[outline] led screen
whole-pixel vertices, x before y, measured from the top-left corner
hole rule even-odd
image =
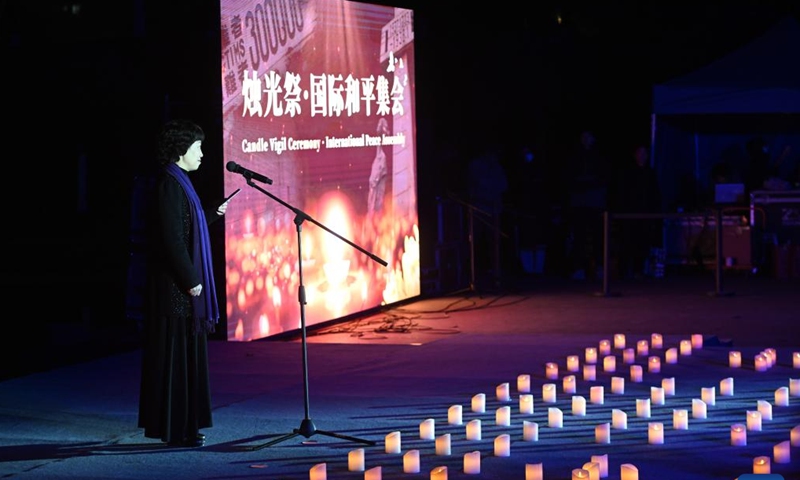
[[[224,187],[227,195],[241,188],[227,208],[225,232],[227,340],[250,341],[318,324],[420,295],[419,240],[416,167],[414,89],[414,39],[412,10],[343,0],[221,0],[221,9]]]

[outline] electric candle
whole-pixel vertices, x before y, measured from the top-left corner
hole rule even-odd
[[[498,401],[503,402],[507,402],[511,400],[510,395],[510,387],[509,383],[505,382],[500,384],[496,387],[496,396]]]
[[[309,472],[309,476],[310,480],[327,480],[327,467],[326,463],[320,463],[311,467]]]
[[[496,437],[494,441],[494,456],[501,457],[506,457],[510,456],[510,435],[506,434],[501,434]]]
[[[649,354],[649,348],[648,341],[646,340],[639,340],[637,343],[637,354],[640,356],[648,356]]]
[[[548,407],[548,421],[549,427],[554,428],[563,428],[563,415],[562,411],[558,408],[554,407]]]
[[[526,374],[522,374],[517,376],[517,388],[518,392],[522,393],[526,393],[530,392],[530,375]]]
[[[677,364],[678,362],[678,352],[676,348],[673,347],[668,349],[665,352],[665,362],[668,364]]]
[[[762,420],[772,420],[772,406],[769,402],[762,400],[757,400],[757,410],[762,414]]]
[[[497,408],[495,416],[496,425],[501,426],[509,426],[511,422],[511,416],[510,407],[505,406]]]
[[[462,425],[462,405],[454,405],[448,408],[448,424],[453,425]]]
[[[586,416],[586,399],[582,396],[577,395],[572,397],[572,414],[576,416]]]
[[[599,463],[590,461],[585,463],[582,468],[589,473],[589,480],[600,480],[600,472]]]
[[[467,423],[466,428],[466,436],[467,440],[482,440],[481,419],[473,419]]]
[[[774,366],[777,362],[777,350],[774,348],[766,348],[763,353],[768,357],[769,368],[770,367]]]
[[[683,409],[673,409],[673,428],[676,430],[688,430],[688,414],[687,410]]]
[[[596,365],[592,364],[588,364],[583,366],[583,376],[585,381],[596,381]]]
[[[775,463],[784,464],[791,463],[790,441],[784,441],[777,444],[773,448],[773,458]]]
[[[793,352],[793,368],[798,369],[796,368],[800,368],[800,351],[795,351],[797,352]]]
[[[664,439],[663,424],[659,422],[650,422],[648,425],[648,444],[664,444]]]
[[[607,453],[602,455],[591,455],[591,461],[597,463],[599,466],[599,478],[606,478],[608,475],[608,457]]]
[[[522,394],[519,398],[519,406],[521,414],[534,414],[534,402],[532,394]]]
[[[790,436],[790,444],[795,447],[800,446],[800,425],[797,425],[791,429]]]
[[[401,449],[401,432],[397,431],[393,431],[386,435],[385,440],[385,453],[400,453]]]
[[[451,454],[451,434],[448,433],[438,436],[435,442],[435,449],[436,455],[440,455],[447,456]]]
[[[665,401],[665,396],[663,387],[659,387],[651,386],[651,403],[654,405],[664,405]]]
[[[746,411],[746,421],[747,429],[753,431],[762,431],[762,419],[761,412],[757,411]]]
[[[590,364],[595,364],[597,361],[597,349],[593,347],[587,347],[585,350],[585,363]],[[797,357],[800,358],[800,352],[797,352]],[[800,364],[800,361],[797,362]]]
[[[676,391],[675,390],[675,377],[666,377],[668,378],[663,378],[661,384],[663,389],[666,396],[674,396]]]
[[[691,356],[692,354],[692,344],[690,340],[681,340],[679,344],[679,351],[680,355],[687,356]]]
[[[556,388],[555,384],[548,383],[542,385],[542,398],[543,402],[548,403],[556,403]]]
[[[425,440],[433,440],[435,437],[435,423],[434,419],[430,418],[422,421],[419,428],[420,434],[420,439]]]
[[[789,406],[789,392],[788,387],[780,387],[775,390],[774,397],[774,404],[777,406]]]
[[[364,471],[365,466],[364,455],[364,448],[352,449],[348,454],[348,471]]]
[[[567,370],[571,372],[578,372],[580,367],[579,361],[579,357],[576,355],[571,355],[567,357]]]
[[[762,353],[758,353],[760,354],[755,355],[754,359],[755,365],[755,370],[759,372],[765,372],[768,368],[768,360],[767,356]]]
[[[376,466],[366,471],[364,478],[366,480],[381,480],[382,476],[382,466]]]
[[[567,375],[562,379],[563,389],[564,393],[573,394],[576,392],[576,380],[574,375]]]
[[[692,399],[692,417],[696,419],[705,419],[707,415],[707,407],[705,403],[700,399]]]
[[[591,386],[590,389],[590,402],[594,404],[604,404],[604,386]]]
[[[647,398],[648,399],[636,399],[636,416],[642,418],[650,418],[651,413],[650,410],[650,405],[651,399]]]
[[[703,335],[701,334],[693,334],[691,337],[691,344],[693,349],[702,349],[703,347]]]
[[[523,440],[533,442],[538,441],[538,423],[534,422],[527,421],[523,421]]]
[[[734,396],[734,381],[733,377],[728,377],[721,380],[720,383],[720,395],[725,396]]]
[[[789,384],[789,388],[790,396],[795,397],[800,397],[800,379],[791,379],[790,377]]]
[[[599,342],[598,347],[598,351],[599,355],[609,355],[611,352],[611,343],[608,339],[604,339]]]
[[[419,473],[420,469],[420,454],[419,450],[411,450],[405,453],[403,457],[403,469],[404,473]]]
[[[638,472],[638,468],[631,464],[621,464],[620,468],[621,476],[621,480],[639,480]]]
[[[705,405],[714,406],[715,404],[715,397],[716,387],[702,387],[701,390],[701,399],[707,404]]]
[[[471,400],[471,408],[473,412],[478,413],[485,413],[485,394],[479,393],[473,396]]]
[[[635,352],[633,348],[625,348],[623,351],[623,362],[626,364],[631,364],[635,362]]]
[[[614,429],[619,429],[623,430],[627,429],[627,413],[620,409],[612,409],[612,425]]]
[[[625,378],[615,376],[611,378],[611,394],[624,394],[625,388]]]
[[[731,426],[730,436],[731,438],[731,446],[747,446],[747,430],[745,425],[739,424],[735,424]]]
[[[480,474],[481,467],[480,451],[472,451],[464,454],[463,461],[463,469],[465,474]]]
[[[431,470],[430,480],[448,480],[448,470],[446,466],[439,466]]]
[[[610,423],[603,423],[595,426],[595,442],[601,444],[606,444],[610,443]]]
[[[663,348],[663,337],[661,334],[657,333],[653,333],[652,335],[651,333],[651,341],[650,341],[652,348],[656,349],[660,349]]]
[[[770,457],[766,456],[758,456],[753,461],[753,474],[767,474],[771,473]]]
[[[740,368],[742,363],[741,352],[737,351],[730,351],[728,356],[729,358],[729,367],[734,368]]]
[[[525,480],[543,480],[543,463],[537,463],[535,464],[526,464],[525,475]]]
[[[574,480],[590,480],[589,473],[587,470],[580,468],[582,469],[573,469],[572,472],[571,479]]]
[[[612,355],[608,355],[603,358],[603,364],[605,373],[606,372],[615,372],[616,368],[616,357]]]
[[[652,373],[659,373],[661,370],[661,360],[659,356],[650,356],[648,359],[648,371]]]
[[[630,375],[631,381],[637,383],[641,383],[643,379],[643,371],[642,366],[638,365],[631,365],[630,370]]]
[[[619,349],[624,349],[626,346],[626,338],[625,334],[624,334],[619,333],[614,335],[614,348]]]
[[[549,379],[558,379],[558,365],[553,362],[549,362],[545,364],[545,370],[546,378]]]

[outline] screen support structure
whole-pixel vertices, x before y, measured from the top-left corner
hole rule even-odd
[[[301,240],[302,225],[305,221],[309,221],[335,236],[368,256],[383,266],[388,266],[387,262],[325,226],[301,210],[292,206],[278,197],[255,184],[250,177],[246,176],[248,185],[266,195],[295,213],[294,221],[296,228],[297,237],[299,281],[298,292],[298,299],[300,311],[300,321],[301,344],[304,396],[304,417],[299,427],[288,433],[282,435],[265,443],[248,447],[249,450],[257,450],[274,445],[298,436],[309,438],[316,434],[337,438],[368,445],[376,445],[375,441],[345,435],[329,431],[317,429],[313,421],[310,417],[310,409],[309,390],[307,334],[305,312],[306,299],[303,275]]]

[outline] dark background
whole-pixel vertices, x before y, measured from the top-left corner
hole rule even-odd
[[[202,197],[222,197],[221,100],[219,80],[219,5],[211,0],[8,0],[0,2],[0,44],[3,62],[5,171],[3,175],[4,240],[2,276],[7,328],[1,337],[19,353],[3,366],[5,375],[46,367],[52,363],[135,345],[137,326],[126,300],[132,245],[132,214],[137,181],[150,166],[157,129],[169,117],[191,117],[207,130],[204,167],[193,177]],[[398,0],[380,3],[415,9],[419,185],[423,269],[433,267],[436,228],[435,199],[447,192],[463,192],[466,163],[488,143],[501,142],[510,148],[529,142],[547,162],[557,162],[583,128],[592,128],[609,158],[623,158],[632,144],[649,139],[651,86],[690,71],[750,41],[786,15],[799,16],[795,1],[694,2],[620,1],[598,2],[539,1],[511,4]],[[220,243],[221,229],[211,232]]]

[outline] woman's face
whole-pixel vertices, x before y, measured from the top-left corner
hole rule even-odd
[[[181,157],[177,163],[178,166],[187,171],[196,171],[200,166],[203,155],[202,150],[202,141],[196,141],[188,148],[186,153]]]

